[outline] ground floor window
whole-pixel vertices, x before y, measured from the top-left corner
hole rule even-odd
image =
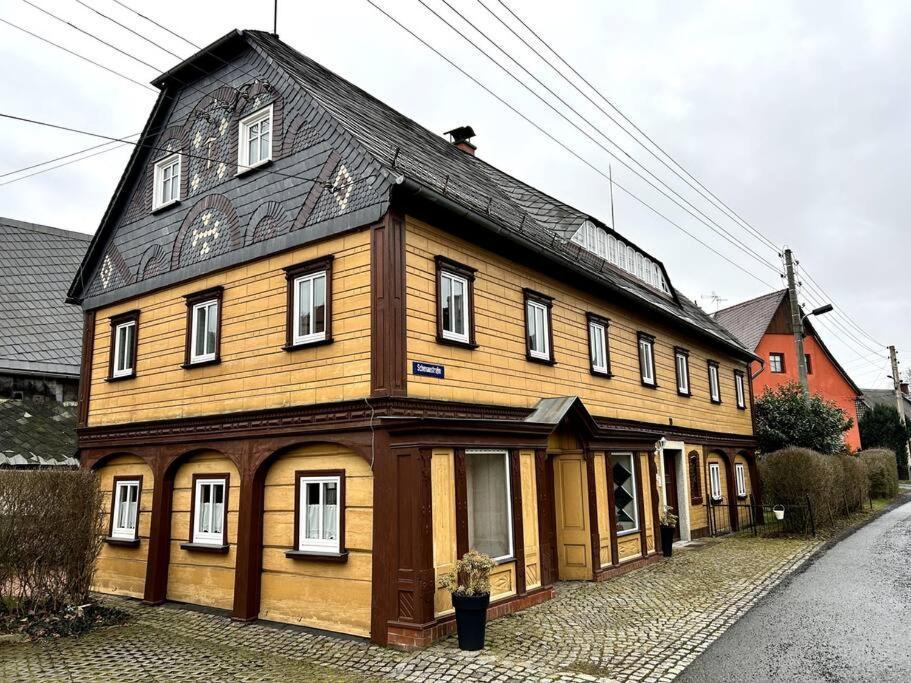
[[[508,453],[504,451],[468,451],[465,458],[466,470],[468,533],[469,547],[498,560],[504,560],[513,557],[513,535]]]
[[[747,492],[745,482],[745,476],[744,465],[741,463],[735,463],[735,477],[738,497],[747,497]]]
[[[341,552],[343,502],[342,491],[343,473],[328,475],[299,475],[298,537],[297,550],[317,552]]]
[[[720,472],[720,465],[714,462],[709,464],[710,491],[712,499],[715,501],[719,501],[723,499]]]
[[[613,479],[614,499],[616,514],[616,530],[618,536],[635,532],[639,530],[639,522],[637,502],[637,490],[635,481],[636,471],[634,453],[611,453],[610,457]]]
[[[223,545],[226,513],[227,483],[227,477],[208,477],[196,479],[194,487],[194,506],[192,543],[212,545]]]
[[[114,501],[112,515],[111,536],[119,539],[132,540],[136,538],[137,534],[138,504],[140,487],[140,483],[138,479],[115,480]]]

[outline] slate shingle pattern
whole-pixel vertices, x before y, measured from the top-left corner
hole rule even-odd
[[[718,311],[714,314],[714,318],[745,345],[751,351],[756,349],[783,298],[787,294],[787,290],[780,290],[735,305]]]
[[[89,235],[0,217],[0,370],[33,371],[37,373],[59,373],[76,377],[79,373],[82,325],[82,313],[79,307],[65,303],[66,290],[84,255],[90,240]]]
[[[75,408],[63,405],[53,401],[7,400],[0,399],[0,467],[45,466],[79,466],[75,458],[76,446],[76,421]]]

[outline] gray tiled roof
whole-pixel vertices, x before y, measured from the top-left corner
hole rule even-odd
[[[883,405],[894,409],[896,404],[894,390],[882,389],[862,389],[861,400],[869,409],[876,405]],[[911,400],[907,397],[903,397],[903,406],[906,419],[911,420]]]
[[[75,459],[76,447],[76,418],[74,409],[52,401],[40,402],[24,400],[0,400],[0,467],[9,466],[76,466],[79,462]]]
[[[761,296],[718,311],[713,317],[743,343],[750,350],[754,352],[765,333],[774,314],[787,292],[786,289]]]
[[[79,376],[82,316],[80,308],[64,302],[68,286],[82,259],[92,236],[84,234],[0,217],[0,370]]]

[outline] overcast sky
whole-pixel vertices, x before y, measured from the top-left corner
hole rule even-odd
[[[533,2],[505,1],[631,120],[730,207],[776,245],[788,245],[834,305],[880,344],[897,344],[902,368],[911,364],[911,309],[905,288],[909,236],[907,207],[911,130],[907,68],[911,58],[911,2],[861,2]],[[363,1],[304,2],[281,1],[277,26],[282,39],[437,133],[468,123],[477,133],[478,154],[508,172],[610,224],[610,186],[600,174],[545,137]],[[738,302],[782,286],[779,276],[655,191],[515,82],[414,0],[374,0],[601,171],[612,165],[614,180],[681,227],[675,227],[618,189],[614,190],[616,229],[664,262],[674,285],[709,311]],[[155,94],[0,23],[2,111],[116,136],[141,130]],[[24,174],[0,176],[0,215],[94,233],[129,154],[123,147],[13,183]],[[447,0],[595,125],[597,132],[578,122],[599,144],[615,150],[600,134],[607,136],[763,259],[780,268],[779,255],[684,184],[523,46],[475,0]],[[271,30],[273,1],[123,0],[199,46],[207,44],[234,27]],[[1,0],[0,16],[146,84],[157,71],[104,47],[19,0]],[[102,143],[91,138],[0,120],[0,174]],[[889,387],[886,351],[841,317],[830,314],[820,321],[820,333],[860,386]],[[70,0],[30,0],[164,71],[178,61]],[[195,50],[108,0],[83,1],[185,58]],[[438,0],[424,0],[503,63],[520,72]],[[810,308],[824,297],[804,286],[800,300]],[[682,232],[683,228],[746,270],[738,269]],[[511,18],[497,0],[481,0],[506,20]],[[590,92],[596,102],[618,120],[620,116]]]

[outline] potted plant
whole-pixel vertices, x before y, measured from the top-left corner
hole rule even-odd
[[[778,521],[782,521],[784,518],[785,510],[784,506],[779,504],[773,507],[773,512],[775,516]]]
[[[452,603],[455,610],[459,649],[472,651],[482,649],[484,645],[487,611],[490,600],[490,572],[496,564],[490,557],[475,550],[471,550],[463,556],[461,560],[457,560],[452,571],[442,579],[441,585],[451,592]]]
[[[665,505],[663,513],[659,520],[660,524],[660,531],[662,550],[664,557],[671,557],[673,541],[677,523],[678,517],[674,515],[670,506]]]

